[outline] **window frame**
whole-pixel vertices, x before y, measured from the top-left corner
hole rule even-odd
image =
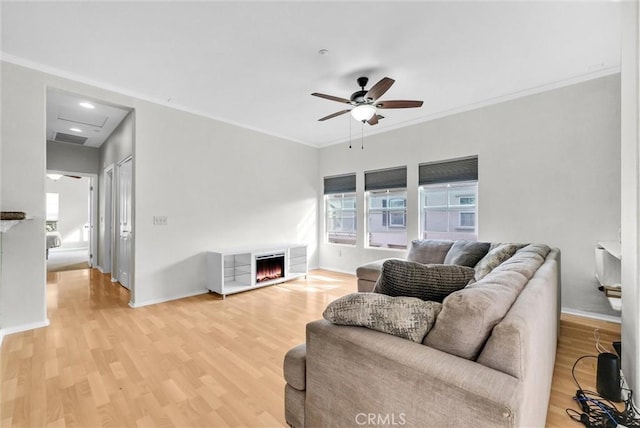
[[[408,237],[407,224],[407,188],[391,188],[389,189],[376,189],[365,192],[365,226],[367,231],[365,242],[365,248],[389,250],[406,250],[407,246],[406,242]],[[400,233],[404,229],[404,239],[403,244],[393,244],[387,243],[383,246],[379,245],[372,245],[372,233]],[[371,218],[372,214],[381,214],[381,226],[388,230],[372,232]],[[382,207],[371,207],[372,198],[383,194],[387,197],[382,200]],[[402,214],[402,224],[393,224],[392,219],[395,215]],[[402,206],[398,206],[392,207],[391,201],[402,201]],[[401,194],[404,196],[397,196]]]
[[[358,222],[357,209],[357,196],[356,192],[347,192],[343,193],[334,193],[324,195],[325,205],[325,243],[333,245],[357,246],[357,226]],[[341,226],[341,230],[329,229],[329,225],[331,221],[331,215],[338,213],[340,219],[344,220],[345,216],[344,213],[352,213],[353,223],[353,230],[345,230]],[[338,235],[347,236],[351,241],[350,237],[353,237],[352,242],[335,242],[332,241],[330,236],[332,233]],[[334,209],[330,208],[330,199],[338,197],[341,202],[341,207],[338,209]],[[344,203],[346,198],[353,199],[353,208],[345,208]]]
[[[427,184],[419,186],[419,235],[420,239],[459,239],[478,240],[478,180],[466,180],[441,183]],[[427,226],[429,210],[443,212],[447,213],[447,221],[446,230],[429,230]],[[446,189],[445,205],[427,205],[427,193],[428,189]],[[474,214],[474,226],[466,226],[462,225],[462,220],[463,214]],[[461,188],[473,185],[474,190],[473,193],[466,191],[459,190],[460,194],[455,196],[456,188]],[[452,225],[450,220],[452,212],[456,212],[457,224]],[[464,204],[460,202],[464,198],[473,198],[473,204]],[[459,237],[455,234],[469,234],[472,236]],[[453,200],[458,204],[452,203]]]

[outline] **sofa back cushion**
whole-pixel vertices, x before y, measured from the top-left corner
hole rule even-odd
[[[425,338],[423,344],[460,357],[475,360],[489,337],[494,326],[500,322],[528,281],[542,264],[550,248],[542,245],[529,245],[516,252],[516,254],[495,269],[481,280],[463,289],[453,293],[444,300],[442,309],[433,328]]]
[[[453,241],[447,240],[413,240],[407,256],[407,260],[410,261],[425,264],[440,264],[444,263],[445,258],[448,252],[454,243]]]
[[[476,282],[483,278],[495,268],[511,257],[519,247],[515,244],[506,243],[504,244],[500,244],[493,246],[487,254],[475,265],[475,274],[474,278]]]
[[[454,265],[430,264],[426,265],[419,263],[394,259],[390,259],[383,263],[380,276],[372,292],[393,296],[402,296],[415,297],[429,301],[440,302],[453,292],[464,288],[473,277],[475,272],[473,268]]]
[[[443,263],[473,267],[488,253],[490,247],[490,243],[484,242],[461,240],[456,240],[447,253]]]

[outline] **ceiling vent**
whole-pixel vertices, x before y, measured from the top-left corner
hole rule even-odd
[[[69,143],[79,145],[84,145],[84,144],[88,139],[88,137],[79,136],[65,133],[57,132],[54,140],[58,142]]]

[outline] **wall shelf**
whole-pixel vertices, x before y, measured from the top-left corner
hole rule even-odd
[[[25,219],[21,220],[0,220],[0,233],[4,233],[6,232],[14,226],[24,221],[32,219],[32,217],[26,217]]]
[[[595,250],[596,262],[596,277],[601,285],[604,287],[606,296],[611,307],[617,311],[621,311],[621,249],[620,242],[616,241],[601,241],[597,243]],[[608,291],[619,291],[612,296]]]
[[[241,250],[215,251],[207,252],[207,288],[211,291],[224,296],[276,284],[306,276],[308,268],[307,257],[307,245],[288,245],[258,250]],[[284,256],[284,276],[272,280],[257,282],[256,277],[256,257],[281,252]]]

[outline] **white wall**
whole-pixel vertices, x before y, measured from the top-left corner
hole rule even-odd
[[[364,219],[363,171],[402,165],[408,165],[408,240],[418,237],[418,202],[417,179],[418,163],[479,155],[479,239],[487,241],[540,242],[562,249],[562,307],[613,315],[594,279],[594,246],[598,240],[618,240],[620,224],[620,75],[602,78],[435,120],[383,134],[365,137],[364,148],[348,149],[346,143],[321,150],[318,184],[322,190],[322,177],[352,172],[357,172],[358,220]],[[324,243],[324,221],[320,228],[320,266],[352,273],[363,262],[388,257],[403,257],[405,252],[363,248],[364,238],[362,221],[358,221],[358,244],[355,248]]]
[[[637,2],[625,2],[622,6],[622,128],[621,148],[622,152],[621,174],[622,178],[622,312],[622,369],[631,389],[635,391],[634,400],[637,406],[640,401],[636,396],[640,387],[640,370],[638,370],[638,357],[640,353],[640,299],[639,280],[640,276],[638,259],[640,244],[640,219],[639,200],[640,184],[639,167],[640,163],[639,114],[640,87],[638,81],[640,74],[640,34],[639,30],[640,10]]]
[[[62,237],[62,245],[58,248],[63,249],[89,248],[89,229],[84,226],[89,226],[89,197],[90,177],[82,177],[78,179],[65,176],[61,176],[58,180],[53,180],[47,177],[45,181],[47,193],[58,193],[59,197],[59,208],[58,231]]]
[[[276,244],[302,242],[310,244],[310,266],[317,266],[316,244],[317,234],[317,149],[189,114],[176,115],[174,110],[145,102],[136,111],[135,171],[136,211],[136,305],[182,293],[196,293],[205,289],[205,251],[239,247],[261,248]],[[168,226],[153,226],[153,216],[168,216]]]
[[[317,170],[318,153],[316,149],[183,112],[2,61],[2,210],[27,210],[35,219],[17,226],[3,237],[2,282],[0,286],[2,326],[23,326],[46,321],[44,220],[45,210],[45,93],[48,86],[135,109],[134,143],[135,241],[134,305],[139,305],[206,291],[204,250],[226,247],[247,247],[271,245],[286,242],[307,242],[310,247],[309,266],[317,266]],[[168,215],[168,226],[152,226],[153,215]]]
[[[59,143],[52,141],[47,141],[46,150],[46,167],[48,170],[89,174],[98,174],[99,166],[100,151],[98,148],[81,146],[65,143]]]
[[[0,336],[4,333],[48,324],[46,313],[45,286],[45,183],[45,89],[43,84],[38,84],[40,73],[19,69],[1,62],[1,105],[2,109],[0,159],[0,209],[6,211],[23,211],[33,218],[17,225],[2,235],[2,266],[0,282]]]

